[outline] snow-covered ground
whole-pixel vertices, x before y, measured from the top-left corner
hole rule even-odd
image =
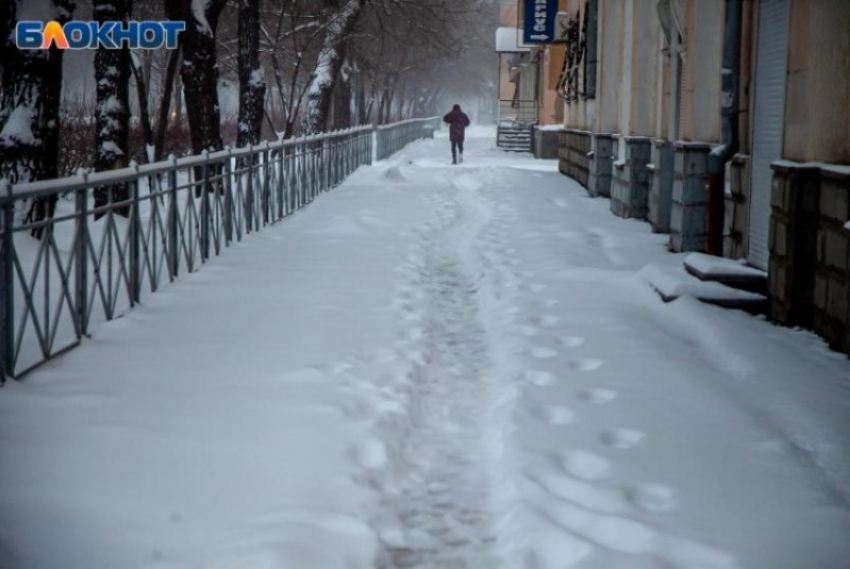
[[[103,325],[79,348],[0,392],[0,567],[11,569],[150,569],[523,568],[840,569],[850,565],[850,363],[814,336],[684,298],[665,305],[641,275],[650,264],[668,271],[682,262],[646,224],[612,217],[606,200],[591,199],[551,163],[495,150],[493,130],[473,129],[464,165],[451,167],[447,140],[419,142],[387,162],[357,172],[348,182],[273,229],[253,236],[117,321]]]

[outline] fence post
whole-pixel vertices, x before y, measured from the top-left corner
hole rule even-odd
[[[201,232],[201,256],[202,262],[208,261],[210,254],[210,212],[209,195],[211,187],[209,180],[209,152],[204,149],[203,179],[201,201],[201,224],[200,228]]]
[[[14,203],[12,197],[11,184],[6,180],[1,180],[0,189],[4,195],[0,199],[9,198],[2,202],[2,243],[0,243],[0,249],[4,253],[0,257],[0,332],[3,338],[0,347],[0,383],[5,382],[6,376],[14,377],[15,342],[14,293]]]
[[[253,168],[254,156],[253,145],[249,145],[249,151],[248,160],[240,159],[237,164],[237,177],[242,169],[248,164],[247,171],[248,174],[244,209],[245,219],[245,227],[246,233],[252,233],[254,228],[253,223],[254,202],[253,185]]]
[[[277,210],[276,215],[278,220],[283,218],[285,214],[284,193],[285,168],[284,167],[284,150],[282,146],[278,151],[278,162],[277,185],[275,189],[277,198]]]
[[[177,190],[177,163],[172,154],[171,159],[173,169],[169,171],[168,177],[170,200],[168,227],[169,235],[168,239],[169,245],[169,265],[171,280],[177,279],[179,268],[179,243],[178,236],[179,218]]]
[[[77,271],[75,280],[76,292],[76,301],[80,336],[88,334],[88,282],[89,278],[88,269],[88,246],[89,242],[88,219],[88,188],[86,183],[83,188],[77,190],[75,194],[75,207],[78,218],[77,223],[78,239],[75,250]],[[83,173],[83,180],[87,183],[88,173]]]
[[[269,153],[269,145],[268,141],[265,141],[263,153],[263,166],[262,170],[264,178],[263,181],[263,199],[262,203],[263,207],[263,221],[264,225],[270,224],[271,212],[271,194],[269,188],[269,176],[270,172]]]
[[[135,166],[136,176],[134,181],[130,182],[131,188],[131,197],[132,217],[130,220],[130,252],[131,306],[140,302],[142,274],[141,259],[140,248],[141,250],[141,220],[139,212],[138,166]]]
[[[232,181],[232,151],[229,145],[227,148],[228,154],[225,165],[226,179],[225,194],[224,228],[226,244],[229,246],[233,240],[233,204]]]

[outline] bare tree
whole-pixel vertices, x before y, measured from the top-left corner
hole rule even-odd
[[[179,86],[176,90],[174,86],[175,81],[178,77],[177,70],[181,58],[183,41],[181,37],[178,44],[178,47],[170,53],[168,60],[163,83],[162,94],[158,113],[157,128],[154,141],[154,160],[161,160],[163,156],[165,139],[169,123],[171,99],[174,90],[174,98],[178,100],[175,104],[176,109],[181,107],[176,103],[180,100]],[[179,115],[174,118],[178,123],[182,120],[182,116]]]
[[[131,69],[130,48],[110,49],[98,47],[95,57],[96,94],[97,100],[96,115],[95,170],[100,171],[127,167],[129,154],[129,86]],[[94,0],[94,19],[98,22],[114,21],[127,22],[130,18],[132,0]],[[110,200],[110,192],[113,201],[118,202],[128,199],[129,193],[127,186],[123,184],[97,188],[94,193],[95,206],[105,206]],[[129,209],[125,207],[117,210],[121,215],[129,216]]]
[[[323,43],[308,91],[306,108],[303,127],[307,134],[324,131],[327,126],[334,85],[345,58],[345,50],[346,44],[362,12],[366,0],[326,0],[326,5],[330,15],[330,21],[326,29]]]
[[[241,147],[250,144],[256,144],[260,141],[266,88],[263,70],[260,64],[259,51],[260,29],[260,0],[238,0],[238,65],[239,87],[239,112],[237,130],[237,146]]]
[[[0,97],[0,178],[5,178],[14,184],[56,177],[59,147],[59,112],[61,97],[63,51],[53,46],[47,50],[19,50],[15,45],[12,31],[17,20],[56,21],[63,23],[71,18],[76,5],[69,0],[52,0],[43,3],[33,4],[4,0],[0,5],[0,28],[4,33],[0,47],[0,65],[3,81]],[[33,200],[27,217],[28,221],[39,221],[52,216],[56,205],[56,197]],[[33,235],[40,238],[44,228],[33,229]]]
[[[220,127],[220,111],[218,97],[218,64],[216,56],[216,30],[219,16],[225,4],[225,0],[165,0],[166,15],[171,19],[186,21],[186,29],[183,35],[183,58],[181,72],[185,94],[191,104],[186,107],[191,137],[192,150],[196,155],[205,150],[218,150],[222,148],[222,141]]]

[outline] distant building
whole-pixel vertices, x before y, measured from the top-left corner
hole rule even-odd
[[[542,126],[562,125],[564,118],[563,100],[558,94],[558,85],[565,57],[566,46],[562,43],[549,45],[527,45],[522,42],[523,17],[525,0],[500,0],[500,26],[496,33],[496,51],[499,57],[499,144],[506,149],[528,151],[532,150],[534,133]],[[554,158],[557,152],[554,134],[550,152]],[[567,0],[560,0],[559,6],[566,9]],[[539,134],[535,140],[539,147]]]
[[[610,196],[614,215],[647,219],[656,232],[669,233],[672,251],[703,251],[745,261],[767,272],[771,317],[782,323],[814,328],[837,348],[850,353],[850,228],[850,148],[850,1],[835,0],[565,0],[559,6],[572,31],[561,48],[566,56],[557,86],[564,119],[559,144],[560,171],[578,180],[593,195]]]

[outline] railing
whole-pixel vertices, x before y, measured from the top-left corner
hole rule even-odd
[[[412,119],[388,125],[377,127],[376,159],[382,160],[387,158],[415,140],[433,137],[434,131],[439,130],[441,123],[441,116],[421,119]]]
[[[507,124],[519,126],[528,126],[538,123],[538,105],[537,101],[531,100],[499,100],[499,124]]]
[[[232,243],[279,221],[311,202],[319,194],[341,184],[358,166],[373,163],[373,128],[360,128],[171,160],[131,168],[18,185],[0,185],[0,376],[19,377],[55,356],[78,345],[96,323],[115,319],[140,302],[146,293],[158,291],[164,283],[174,281],[180,274],[193,272]],[[21,220],[25,210],[32,199],[57,200],[55,215],[40,221]],[[387,148],[396,149],[397,140],[412,140],[408,122],[389,126],[377,135]],[[105,203],[95,204],[95,194],[105,197]],[[41,233],[41,240],[31,237],[32,233]]]

